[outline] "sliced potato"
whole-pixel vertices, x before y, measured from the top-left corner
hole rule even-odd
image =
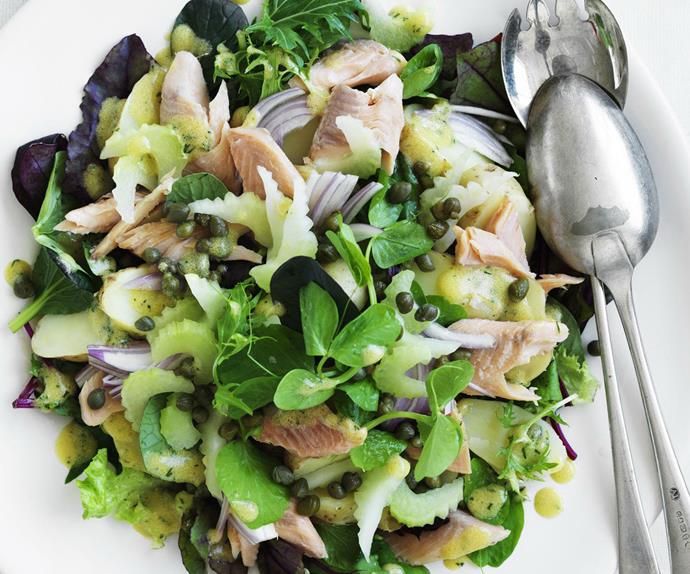
[[[127,287],[133,280],[143,277],[154,272],[154,267],[146,265],[136,268],[129,268],[110,275],[106,277],[99,295],[102,310],[108,315],[116,326],[132,334],[143,336],[145,333],[134,326],[137,320],[144,316],[154,317],[160,315],[166,307],[171,306],[174,302],[160,291],[139,289],[132,289]]]

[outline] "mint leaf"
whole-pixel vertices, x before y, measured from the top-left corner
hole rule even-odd
[[[365,380],[349,383],[340,387],[340,388],[357,406],[366,411],[371,412],[377,411],[379,399],[379,391],[371,380],[365,378]]]
[[[255,514],[255,518],[244,522],[251,528],[255,529],[279,520],[287,509],[289,502],[289,496],[286,488],[274,482],[270,476],[276,462],[249,442],[237,441],[226,444],[220,451],[216,463],[216,475],[220,488],[230,503],[247,503],[247,515]]]
[[[472,380],[474,373],[474,368],[467,360],[459,360],[447,363],[431,371],[426,380],[426,386],[432,412],[442,410],[452,400],[463,391]]]
[[[338,327],[339,317],[338,310],[334,300],[327,292],[316,284],[312,282],[300,290],[300,302],[302,329],[304,336],[304,342],[307,354],[313,356],[325,356]]]
[[[295,369],[286,374],[280,382],[274,396],[274,402],[279,409],[286,410],[304,410],[322,404],[333,395],[336,384],[326,378],[322,378],[313,372],[302,369]]]
[[[415,222],[406,220],[395,223],[373,238],[372,257],[380,268],[385,269],[403,263],[428,252],[433,246],[433,240],[429,238],[424,228]]]
[[[381,304],[375,304],[349,323],[345,327],[337,336],[331,345],[329,356],[341,363],[350,367],[360,368],[378,362],[388,346],[392,345],[400,335],[402,328],[396,317],[396,311],[387,305]]]
[[[366,472],[382,466],[394,455],[402,453],[407,446],[406,442],[398,439],[390,433],[377,430],[373,430],[369,432],[364,443],[350,451],[351,460],[354,465]]]
[[[214,175],[207,173],[196,173],[179,178],[173,185],[171,191],[167,197],[167,201],[187,204],[198,200],[224,198],[228,191],[227,187]]]
[[[415,468],[415,480],[420,481],[428,477],[435,477],[441,475],[452,463],[457,458],[461,444],[461,438],[459,426],[446,416],[437,416],[428,435],[424,440],[424,444],[421,455]]]

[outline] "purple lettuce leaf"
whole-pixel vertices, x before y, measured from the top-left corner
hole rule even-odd
[[[131,35],[124,38],[112,48],[86,84],[81,105],[82,121],[69,137],[65,178],[63,185],[65,192],[73,195],[83,204],[93,200],[86,188],[84,181],[84,175],[88,166],[94,164],[102,167],[107,175],[107,164],[100,159],[100,151],[96,135],[100,111],[104,101],[112,97],[123,99],[129,95],[135,83],[150,70],[153,59],[146,49],[141,39],[136,35]]]
[[[504,85],[500,60],[501,44],[501,36],[480,45],[468,52],[457,54],[457,83],[450,99],[452,104],[475,106],[507,114],[513,114]]]
[[[257,564],[260,574],[300,574],[304,572],[303,555],[301,551],[294,546],[282,540],[275,540],[264,542],[260,546]]]
[[[29,142],[18,148],[11,174],[13,191],[18,201],[29,213],[36,220],[42,205],[56,154],[67,148],[67,140],[63,134],[53,134]]]
[[[440,47],[443,54],[444,62],[441,77],[445,80],[450,80],[456,75],[456,61],[458,54],[468,52],[472,50],[474,43],[473,37],[471,33],[464,33],[455,35],[435,34],[429,34],[424,38],[423,42],[413,49],[413,53],[416,53],[429,44],[436,44]]]

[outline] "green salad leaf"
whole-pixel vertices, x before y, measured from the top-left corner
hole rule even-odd
[[[354,465],[366,472],[382,466],[393,456],[401,453],[408,447],[406,442],[398,439],[390,433],[377,430],[371,430],[368,434],[364,443],[350,451],[350,457]]]
[[[461,445],[462,438],[459,426],[446,416],[436,416],[430,431],[424,439],[424,443],[421,454],[415,469],[415,480],[420,481],[427,477],[433,477],[440,476],[453,462],[457,458]]]
[[[447,363],[431,371],[427,377],[426,384],[429,400],[432,411],[443,410],[447,404],[461,393],[471,381],[474,375],[474,368],[467,360],[460,360]]]
[[[369,378],[364,380],[348,383],[340,386],[340,390],[344,392],[359,408],[369,412],[375,412],[378,407],[380,392]]]
[[[427,45],[423,48],[407,63],[400,76],[403,83],[403,98],[408,99],[422,95],[433,86],[440,77],[444,62],[443,53],[439,45],[431,43]]]
[[[339,317],[338,310],[334,300],[324,289],[312,282],[300,290],[300,300],[302,327],[307,354],[313,356],[325,356],[332,341],[338,327]]]
[[[387,347],[393,344],[401,334],[401,326],[396,317],[395,311],[391,307],[381,304],[375,304],[345,326],[334,339],[329,351],[329,356],[341,363],[350,367],[359,368],[367,366],[380,360]]]
[[[229,191],[224,183],[215,176],[209,173],[195,173],[183,177],[175,181],[170,192],[167,197],[167,201],[187,204],[204,199],[213,200],[218,198],[223,199]]]
[[[237,516],[251,528],[258,528],[279,520],[287,509],[289,502],[289,496],[286,488],[272,480],[271,473],[276,464],[267,454],[261,451],[250,442],[237,441],[226,444],[220,452],[216,464],[216,471],[218,482],[223,493],[231,504],[239,505],[244,511]]]
[[[33,267],[32,281],[36,291],[36,297],[22,312],[9,322],[9,326],[12,332],[17,332],[25,324],[40,314],[54,314],[58,315],[76,313],[89,308],[93,301],[93,294],[96,288],[91,278],[78,268],[74,267],[72,263],[53,251],[42,246]]]
[[[423,226],[412,221],[404,220],[393,224],[373,239],[372,255],[376,263],[380,268],[385,269],[408,261],[431,250],[433,246],[433,241],[427,234]]]
[[[143,534],[152,539],[156,545],[161,546],[167,537],[178,530],[180,526],[181,515],[184,510],[175,491],[170,489],[165,483],[142,472],[126,468],[118,475],[108,462],[106,449],[100,449],[85,471],[85,478],[76,482],[80,494],[84,518],[100,518],[110,515],[133,525]],[[163,513],[172,522],[166,525],[160,518]]]
[[[470,554],[469,556],[473,563],[481,568],[489,566],[495,568],[501,566],[513,553],[520,539],[524,525],[524,513],[523,500],[519,494],[514,494],[510,497],[509,504],[509,509],[500,525],[510,531],[510,535],[502,541],[496,544]]]
[[[275,392],[274,401],[277,407],[284,410],[298,410],[310,408],[322,404],[332,396],[337,385],[333,380],[319,375],[311,371],[302,369],[296,369],[291,371],[283,377]]]
[[[340,227],[337,233],[329,230],[326,235],[350,269],[358,286],[362,286],[366,285],[372,281],[372,275],[370,263],[365,255],[359,246],[351,229],[348,225],[341,223]]]

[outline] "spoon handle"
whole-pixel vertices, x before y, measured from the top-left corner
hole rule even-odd
[[[643,510],[623,414],[623,410],[613,361],[604,290],[599,280],[593,276],[591,279],[597,328],[600,344],[609,419],[618,514],[618,540],[619,574],[659,574],[660,570],[657,563]]]
[[[632,290],[633,267],[618,234],[608,233],[597,237],[593,243],[593,252],[597,275],[610,290],[618,310],[632,356],[654,449],[660,481],[672,569],[672,574],[690,574],[690,493],[685,482],[666,427],[647,362],[635,311]]]
[[[665,424],[647,362],[635,311],[631,283],[611,288],[631,352],[637,376],[654,447],[662,490],[662,498],[665,514],[672,568],[672,574],[690,574],[690,493],[684,479]]]

